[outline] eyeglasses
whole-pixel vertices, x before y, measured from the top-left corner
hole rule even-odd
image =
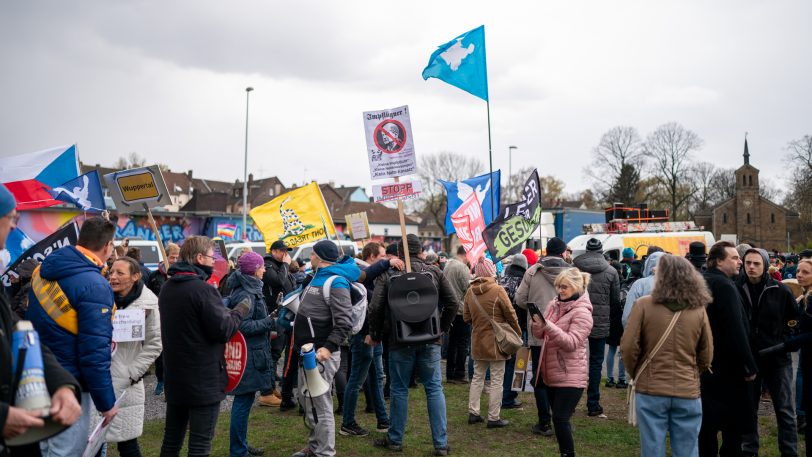
[[[205,257],[210,258],[214,260],[216,258],[212,255],[204,254],[198,254]]]

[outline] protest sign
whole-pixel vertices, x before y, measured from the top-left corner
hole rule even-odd
[[[369,165],[372,179],[377,180],[415,174],[417,170],[408,106],[403,106],[387,110],[363,112]]]
[[[534,170],[526,182],[523,188],[521,201],[507,206],[499,213],[497,217],[484,231],[484,239],[493,260],[500,260],[506,257],[520,252],[523,244],[530,236],[540,222],[541,214],[539,180],[537,170]]]
[[[229,392],[238,386],[245,371],[247,357],[247,343],[242,333],[237,331],[225,345],[225,358],[228,381],[225,391]]]
[[[11,286],[11,279],[19,277],[18,268],[23,261],[33,258],[41,263],[43,259],[56,250],[62,247],[77,244],[79,229],[75,221],[71,221],[59,229],[55,232],[28,249],[13,262],[2,276],[0,280],[5,287]]]
[[[459,207],[451,216],[451,220],[460,241],[466,252],[466,257],[471,265],[475,264],[480,257],[484,254],[487,248],[482,236],[485,229],[484,220],[480,204],[475,193],[471,193]]]
[[[117,310],[113,318],[113,339],[116,343],[138,341],[144,341],[145,337],[145,309],[122,309]]]
[[[106,434],[110,426],[110,423],[104,425],[104,420],[99,420],[96,426],[91,433],[87,440],[85,451],[83,452],[82,457],[95,457],[99,452],[105,441]],[[115,402],[115,406],[119,406],[121,403],[127,392],[125,389]]]
[[[367,212],[359,212],[361,213],[347,214],[345,217],[347,226],[349,227],[351,236],[353,240],[363,240],[371,237],[368,219]]]
[[[158,165],[153,166],[124,170],[104,175],[105,182],[119,212],[125,212],[142,209],[144,203],[148,208],[173,204]]]
[[[412,198],[416,198],[422,191],[422,185],[420,181],[410,181],[408,182],[400,182],[385,184],[377,184],[373,185],[373,197],[375,202],[382,202],[396,200],[400,200]]]

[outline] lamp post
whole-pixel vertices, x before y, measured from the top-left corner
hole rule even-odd
[[[244,169],[243,194],[242,217],[242,236],[243,240],[247,240],[247,194],[248,190],[247,181],[247,171],[248,149],[248,126],[249,104],[249,93],[254,90],[251,86],[246,87],[246,114],[245,137],[245,146]]]
[[[512,184],[511,180],[512,176],[512,151],[515,149],[519,149],[515,146],[509,146],[509,166],[508,187],[508,192],[509,198],[512,198],[511,189],[512,191]]]

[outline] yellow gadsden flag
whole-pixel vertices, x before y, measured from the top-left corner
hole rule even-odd
[[[335,238],[336,231],[317,182],[312,182],[307,185],[288,192],[258,207],[251,209],[249,213],[254,222],[262,233],[266,244],[266,249],[270,249],[271,244],[278,239],[283,240],[288,247],[294,247],[321,239],[326,237],[325,231]]]

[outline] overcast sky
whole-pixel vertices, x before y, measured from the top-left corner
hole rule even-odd
[[[167,163],[174,171],[194,170],[195,176],[230,181],[242,177],[245,124],[245,87],[250,85],[249,170],[259,177],[278,176],[286,184],[312,179],[350,185],[370,185],[361,112],[409,104],[416,154],[453,151],[479,158],[487,165],[488,145],[485,102],[436,79],[423,81],[420,75],[435,47],[485,23],[490,89],[494,168],[508,169],[508,145],[514,145],[513,170],[530,164],[565,181],[568,193],[591,186],[582,171],[602,133],[616,125],[635,125],[643,136],[664,122],[676,121],[695,131],[706,142],[698,157],[729,168],[741,165],[744,132],[748,130],[752,164],[781,185],[785,143],[812,132],[812,61],[810,57],[812,1],[575,1],[571,2],[445,1],[376,2],[372,1],[116,1],[3,2],[0,8],[0,155],[19,154],[77,142],[82,161],[107,165],[134,150],[151,162]]]

